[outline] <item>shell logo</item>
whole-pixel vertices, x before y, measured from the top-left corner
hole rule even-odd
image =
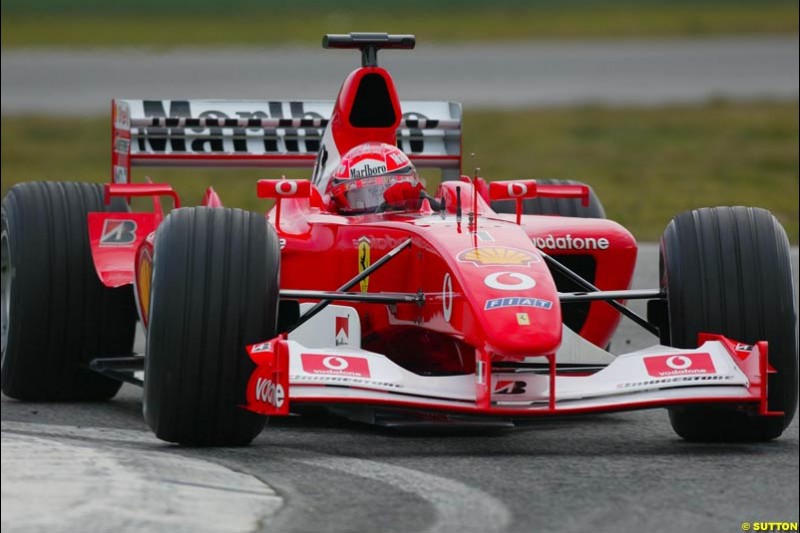
[[[493,246],[491,247],[473,248],[465,250],[458,254],[457,259],[460,262],[464,262],[471,263],[476,266],[528,266],[534,262],[538,262],[539,258],[530,252],[506,247]]]

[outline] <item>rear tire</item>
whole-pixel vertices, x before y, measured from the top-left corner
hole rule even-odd
[[[778,437],[791,422],[796,411],[798,390],[798,352],[796,322],[797,316],[788,239],[780,223],[766,210],[741,207],[718,207],[695,210],[677,215],[667,227],[661,241],[660,271],[662,287],[668,294],[668,327],[670,345],[681,348],[696,348],[698,333],[703,332],[722,334],[731,339],[751,344],[761,340],[768,341],[769,362],[778,372],[770,375],[768,385],[770,410],[785,412],[785,417],[763,417],[728,406],[688,406],[671,408],[669,412],[673,429],[683,438],[692,441],[766,441]]]
[[[606,215],[602,204],[593,189],[590,186],[589,205],[584,207],[580,199],[560,198],[540,198],[524,199],[523,204],[523,214],[534,215],[553,215],[570,217],[606,219]],[[492,202],[491,207],[497,213],[516,213],[516,202],[512,200],[500,200]],[[544,185],[587,185],[579,181],[556,179],[537,179],[536,183]]]
[[[128,206],[122,202],[109,207],[104,206],[102,185],[64,182],[31,182],[15,185],[2,201],[2,250],[3,298],[2,391],[9,397],[26,401],[85,401],[110,399],[119,389],[122,383],[90,371],[86,366],[92,358],[131,355],[137,318],[132,290],[128,287],[109,289],[100,282],[94,266],[89,242],[87,214],[91,212],[125,210]]]
[[[244,346],[271,338],[276,334],[279,281],[280,251],[276,234],[263,215],[235,209],[195,207],[173,211],[158,228],[155,242],[144,393],[144,415],[152,430],[161,440],[195,446],[234,446],[249,444],[264,427],[267,418],[244,410],[246,386],[254,367]]]

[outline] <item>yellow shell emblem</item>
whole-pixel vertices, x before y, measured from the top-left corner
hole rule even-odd
[[[495,247],[472,248],[461,252],[456,258],[461,262],[468,262],[478,266],[528,266],[539,259],[531,253],[513,248]]]

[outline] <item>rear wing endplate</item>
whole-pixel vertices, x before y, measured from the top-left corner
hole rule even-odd
[[[250,167],[313,167],[323,134],[333,110],[334,101],[134,100],[115,100],[112,104],[112,180],[116,183],[129,183],[132,166],[227,166]],[[418,167],[443,169],[444,178],[459,177],[461,170],[461,132],[462,112],[460,103],[441,101],[406,101],[401,103],[404,114],[397,132],[397,144]]]

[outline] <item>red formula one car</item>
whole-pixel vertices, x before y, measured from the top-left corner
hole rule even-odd
[[[487,182],[477,176],[461,176],[461,107],[453,102],[399,101],[390,73],[376,64],[380,48],[413,49],[414,36],[354,34],[325,36],[325,47],[360,49],[363,64],[346,78],[335,102],[116,100],[113,105],[113,176],[110,184],[26,183],[13,187],[2,202],[2,391],[10,397],[30,401],[94,400],[112,398],[124,380],[144,386],[144,416],[158,438],[187,445],[239,445],[249,443],[263,428],[267,418],[322,407],[342,416],[383,425],[472,424],[510,425],[537,417],[667,407],[676,433],[689,440],[764,440],[778,437],[793,418],[798,403],[796,309],[787,237],[777,220],[763,209],[722,206],[679,214],[669,223],[661,241],[659,287],[629,291],[637,253],[637,243],[626,229],[607,219],[591,188],[578,182],[521,180]],[[132,165],[286,166],[314,167],[310,180],[260,180],[256,195],[276,202],[267,215],[226,208],[210,187],[200,207],[183,208],[169,184],[130,183]],[[623,314],[660,339],[653,347],[615,357],[605,350]],[[425,191],[414,167],[440,168],[445,179],[433,195]],[[131,354],[137,319],[147,331],[146,355]],[[153,197],[152,212],[130,212],[130,197]],[[647,318],[638,316],[623,304],[632,299],[649,299]],[[165,217],[160,204],[165,195],[175,208]]]

